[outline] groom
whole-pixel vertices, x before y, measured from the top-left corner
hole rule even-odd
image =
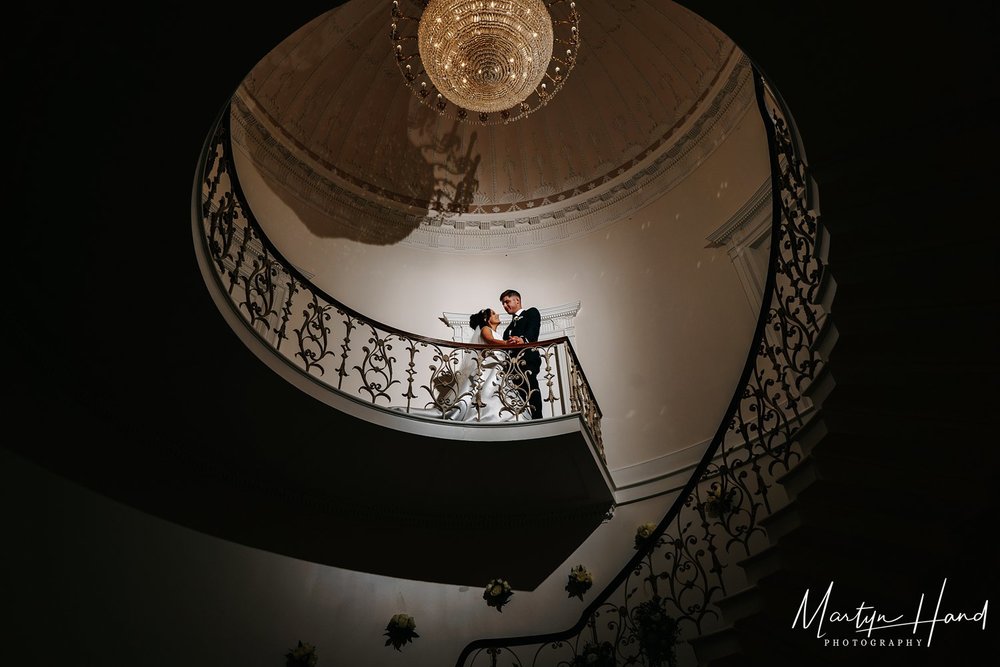
[[[505,311],[513,316],[511,322],[503,333],[504,340],[513,345],[521,345],[538,341],[540,326],[540,313],[535,307],[523,309],[520,294],[515,290],[509,289],[500,294],[500,301]],[[541,364],[540,353],[535,349],[526,349],[520,356],[522,363],[521,368],[527,376],[528,386],[527,392],[523,387],[523,380],[514,382],[519,385],[519,392],[524,396],[526,392],[532,419],[536,420],[542,418],[542,402],[537,378]]]

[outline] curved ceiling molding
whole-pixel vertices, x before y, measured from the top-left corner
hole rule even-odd
[[[689,11],[673,3],[634,0],[588,3],[583,8],[583,45],[572,83],[544,112],[510,125],[479,125],[448,120],[420,105],[400,82],[385,33],[387,10],[379,0],[353,0],[305,25],[262,60],[241,84],[233,103],[233,139],[271,189],[307,218],[325,217],[325,232],[372,244],[398,243],[464,251],[533,248],[584,234],[620,218],[671,187],[705,158],[752,102],[748,61],[722,33]]]

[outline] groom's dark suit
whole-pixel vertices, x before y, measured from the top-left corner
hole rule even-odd
[[[522,395],[527,394],[531,412],[532,419],[540,419],[542,415],[542,401],[538,383],[538,374],[540,370],[541,362],[540,353],[535,349],[527,349],[522,352],[518,358],[524,362],[522,369],[526,371],[528,376],[528,389],[521,388]],[[503,334],[504,341],[513,336],[519,336],[528,342],[537,342],[540,330],[540,313],[536,308],[532,307],[521,310],[520,314],[515,314]],[[516,351],[511,349],[510,356],[515,357]]]

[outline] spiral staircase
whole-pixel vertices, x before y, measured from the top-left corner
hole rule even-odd
[[[803,458],[778,479],[787,499],[763,521],[767,543],[737,564],[746,583],[716,601],[723,618],[717,628],[689,641],[692,661],[705,665],[934,664],[976,655],[991,645],[990,630],[941,626],[932,648],[893,653],[827,648],[813,635],[789,627],[804,590],[823,590],[832,580],[847,609],[874,598],[887,612],[912,610],[921,593],[934,598],[946,578],[949,608],[973,611],[997,590],[991,475],[996,459],[989,416],[996,397],[996,231],[991,219],[997,104],[989,34],[996,26],[988,7],[966,6],[937,16],[910,16],[926,30],[899,33],[895,10],[867,5],[857,12],[787,3],[762,9],[688,0],[682,3],[719,27],[753,58],[794,114],[829,236],[826,277],[818,297],[830,316],[815,344],[824,361],[808,392],[821,409],[796,435]],[[185,523],[234,537],[261,527],[239,517],[266,494],[239,465],[238,442],[203,452],[173,445],[179,437],[219,442],[233,422],[248,426],[263,440],[309,441],[337,431],[322,405],[304,400],[232,341],[226,327],[206,328],[196,349],[169,344],[217,316],[202,289],[190,256],[189,241],[160,226],[189,214],[162,198],[164,192],[188,191],[189,162],[212,115],[252,61],[322,7],[282,7],[267,25],[226,8],[206,8],[196,24],[175,16],[130,33],[124,16],[101,25],[102,34],[125,34],[76,70],[66,64],[93,18],[83,9],[26,17],[24,45],[51,44],[34,59],[20,59],[26,102],[15,120],[19,164],[15,288],[18,326],[13,328],[16,391],[10,406],[18,431],[7,449],[51,471]],[[186,495],[192,480],[224,479],[241,493],[228,512],[206,517],[196,494]],[[221,26],[242,38],[230,47],[189,53],[175,46],[176,34],[204,37],[199,24]],[[26,612],[16,630],[21,643],[41,640],[46,606],[26,596],[15,598]],[[248,387],[267,387],[275,420],[257,420]],[[105,57],[136,53],[102,79],[78,76]],[[161,157],[136,171],[136,136]],[[32,572],[30,549],[9,555],[11,568]],[[97,95],[107,103],[75,112],[68,102]],[[214,410],[212,384],[227,386],[225,409]],[[155,382],[157,364],[184,369]],[[167,96],[174,100],[151,116],[150,109]],[[180,123],[189,104],[200,112]],[[114,178],[124,169],[132,172],[125,183]]]
[[[990,57],[975,36],[982,8],[968,7],[922,26],[941,48],[931,57],[915,30],[889,38],[894,12],[867,7],[863,14],[819,12],[797,6],[772,14],[773,32],[757,34],[750,12],[715,9],[698,2],[685,4],[722,27],[762,64],[792,106],[821,195],[823,223],[830,234],[829,268],[837,281],[831,313],[838,336],[824,367],[822,421],[801,464],[780,479],[792,502],[765,520],[770,546],[742,562],[751,586],[719,603],[731,627],[697,640],[700,663],[714,665],[777,664],[940,664],[960,656],[983,655],[990,631],[960,629],[923,650],[824,648],[814,634],[789,629],[805,589],[819,596],[833,580],[837,598],[852,610],[864,601],[911,618],[922,593],[934,601],[947,579],[946,607],[978,610],[996,589],[996,544],[988,537],[989,479],[996,464],[985,417],[996,394],[996,363],[979,353],[996,347],[996,263],[995,230],[986,222],[990,152],[970,149],[984,141],[996,149],[996,90],[981,84],[974,71]],[[866,63],[905,57],[909,66],[890,72],[867,67]],[[948,103],[940,110],[924,102],[929,89]]]

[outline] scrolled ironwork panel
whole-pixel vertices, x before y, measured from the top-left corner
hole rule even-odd
[[[587,426],[594,440],[595,446],[602,460],[606,463],[606,458],[600,428],[600,421],[601,415],[595,398],[586,380],[578,361],[570,348],[568,358],[570,390],[570,412],[579,412]]]
[[[531,370],[528,356],[535,348],[523,348],[514,352],[504,351],[507,358],[503,364],[497,376],[498,381],[495,390],[502,404],[501,415],[506,415],[515,418],[530,411],[530,398],[541,390],[531,387]]]
[[[370,324],[365,326],[370,332],[366,339],[361,344],[362,359],[352,368],[358,373],[361,383],[359,391],[367,394],[374,404],[380,399],[386,400],[387,404],[392,400],[389,390],[395,385],[400,384],[400,380],[394,377],[395,370],[393,365],[396,360],[392,353],[393,347],[393,342],[397,337],[392,334],[383,334]]]
[[[557,368],[558,350],[556,345],[549,345],[544,347],[536,348],[540,353],[543,363],[539,377],[539,387],[545,386],[542,390],[542,403],[548,405],[550,417],[559,414],[557,404],[561,399],[557,389],[561,389],[558,383],[558,372]]]
[[[426,384],[420,385],[420,389],[427,394],[429,401],[423,405],[425,409],[437,409],[443,417],[463,399],[469,399],[480,418],[482,403],[480,397],[483,369],[483,357],[475,350],[446,349],[438,345],[432,345],[431,362],[428,367],[430,374]],[[472,375],[468,387],[463,389],[459,380],[463,369]]]
[[[278,300],[278,290],[285,273],[280,264],[263,254],[253,257],[250,262],[249,274],[241,278],[243,285],[243,299],[239,306],[247,311],[251,326],[259,323],[267,329],[277,328],[277,323],[280,318]]]
[[[303,317],[301,326],[294,330],[298,341],[298,350],[295,354],[301,361],[306,372],[316,371],[321,375],[326,373],[321,361],[332,354],[330,338],[331,330],[327,323],[331,320],[331,311],[336,309],[331,305],[322,303],[314,293],[310,302],[305,307],[301,313]]]

